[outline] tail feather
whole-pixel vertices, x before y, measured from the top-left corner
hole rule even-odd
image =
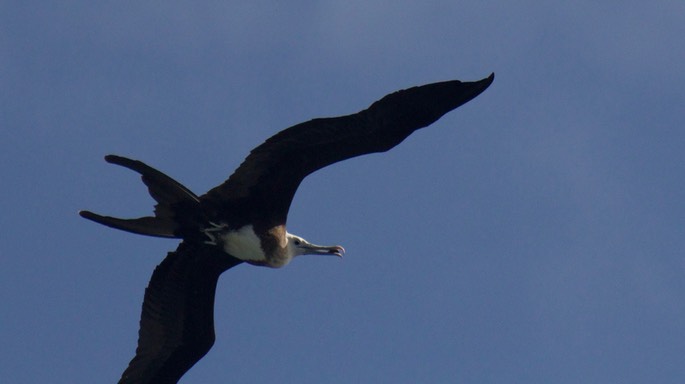
[[[113,228],[144,235],[168,238],[175,238],[180,237],[175,234],[178,228],[177,224],[171,220],[167,220],[156,217],[143,217],[135,219],[122,219],[108,216],[104,216],[85,210],[83,210],[78,213],[82,217],[103,225]]]
[[[88,211],[79,211],[80,216],[106,226],[138,234],[158,237],[173,238],[181,238],[186,230],[196,224],[201,214],[199,199],[194,193],[178,182],[161,172],[140,161],[114,155],[108,155],[104,158],[107,162],[128,168],[140,174],[142,180],[147,187],[150,195],[157,203],[154,210],[155,216],[151,216],[134,219],[122,219],[108,216],[104,216]]]

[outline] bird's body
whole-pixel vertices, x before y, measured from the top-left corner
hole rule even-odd
[[[309,243],[301,237],[287,233],[284,225],[276,226],[264,231],[256,232],[252,224],[233,230],[218,226],[204,231],[212,240],[208,243],[220,245],[224,252],[250,264],[279,268],[285,266],[296,256],[303,254],[328,254],[342,257],[344,250],[342,246],[319,246]],[[218,235],[212,232],[218,232]]]
[[[113,155],[105,156],[106,161],[134,170],[140,174],[151,195],[157,202],[154,216],[132,219],[119,219],[81,210],[83,217],[108,226],[139,234],[183,239],[176,252],[171,252],[155,270],[145,294],[136,354],[122,376],[120,383],[176,383],[184,373],[210,349],[214,341],[213,310],[215,289],[218,278],[224,271],[242,262],[277,268],[286,265],[296,256],[307,254],[343,256],[344,250],[341,246],[317,246],[286,231],[286,220],[291,201],[302,180],[311,173],[330,164],[364,154],[387,151],[418,129],[429,125],[448,112],[471,100],[485,90],[495,78],[491,76],[476,82],[449,81],[410,88],[386,96],[359,113],[333,118],[314,119],[283,130],[255,148],[227,181],[199,197],[175,180],[139,161]]]
[[[236,230],[226,231],[217,236],[215,236],[222,245],[223,251],[244,261],[249,261],[261,263],[267,261],[267,259],[272,260],[274,265],[283,266],[285,262],[278,262],[275,260],[285,260],[287,256],[285,251],[287,247],[287,241],[284,236],[277,235],[260,238],[254,230],[253,225],[246,225]],[[264,244],[264,249],[261,245]]]

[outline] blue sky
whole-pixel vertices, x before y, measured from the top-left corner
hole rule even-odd
[[[281,129],[312,118],[355,113],[389,92],[419,84],[451,79],[477,80],[494,71],[497,79],[485,93],[388,152],[338,163],[307,178],[290,209],[289,230],[319,244],[340,243],[348,249],[344,260],[304,257],[279,270],[240,265],[221,276],[216,299],[216,345],[183,379],[181,383],[263,382],[334,383],[503,383],[681,383],[685,374],[685,285],[684,122],[685,3],[681,1],[625,2],[385,1],[138,2],[49,4],[31,1],[0,2],[0,127],[0,175],[2,179],[0,258],[0,381],[16,383],[116,382],[134,352],[143,292],[153,269],[177,242],[141,237],[99,226],[77,217],[79,208],[128,218],[151,213],[152,202],[136,174],[102,161],[109,152],[140,159],[177,179],[199,194],[224,181],[253,147]]]

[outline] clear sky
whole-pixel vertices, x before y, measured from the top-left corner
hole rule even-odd
[[[288,229],[317,243],[345,245],[345,259],[302,257],[279,271],[243,265],[226,272],[219,281],[215,312],[217,341],[212,351],[183,378],[182,383],[682,383],[685,376],[685,112],[685,1],[564,2],[498,1],[324,1],[66,2],[0,1],[0,305],[0,381],[4,383],[115,383],[135,351],[142,295],[153,269],[178,242],[132,235],[91,223],[76,216],[79,208],[126,218],[150,214],[153,202],[135,173],[103,162],[109,152],[139,159],[162,170],[199,194],[225,180],[253,147],[281,129],[309,119],[357,112],[392,90],[448,79],[477,80],[495,71],[497,80],[485,93],[387,153],[358,158],[326,168],[305,180],[292,206]]]

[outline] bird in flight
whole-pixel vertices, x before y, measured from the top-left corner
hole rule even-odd
[[[144,235],[182,239],[181,244],[156,267],[144,295],[136,353],[121,377],[119,384],[175,383],[210,350],[215,340],[213,311],[217,280],[223,272],[243,262],[255,265],[277,268],[284,266],[298,255],[330,255],[342,257],[345,249],[340,245],[326,246],[316,245],[286,231],[286,219],[291,202],[299,185],[306,176],[333,163],[369,153],[384,152],[394,147],[415,131],[431,124],[447,113],[473,99],[490,86],[495,77],[491,76],[475,82],[447,81],[409,88],[389,94],[358,113],[338,117],[314,119],[283,130],[253,149],[227,181],[199,196],[165,174],[139,161],[113,155],[105,156],[107,162],[125,167],[139,173],[155,202],[154,215],[135,219],[123,219],[99,215],[86,210],[78,212],[82,217],[113,228]]]

